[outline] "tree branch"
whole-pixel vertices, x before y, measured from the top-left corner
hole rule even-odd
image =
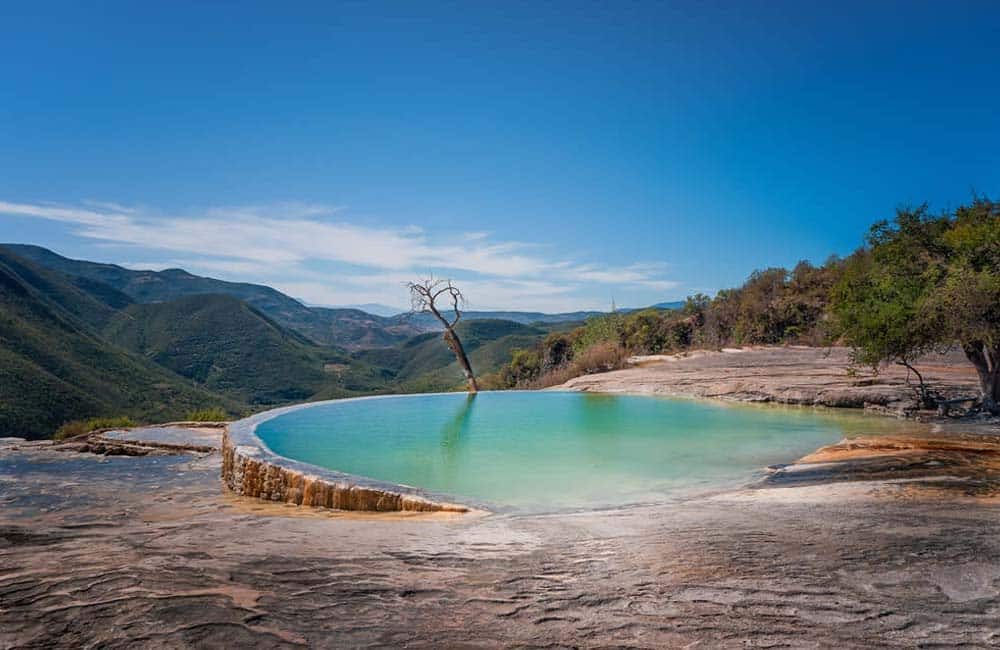
[[[422,313],[431,313],[444,327],[444,337],[445,341],[455,354],[469,384],[470,392],[478,392],[478,386],[470,363],[455,329],[462,316],[461,308],[465,301],[464,296],[459,288],[455,286],[451,280],[436,280],[432,277],[420,282],[414,282],[406,283],[411,295],[411,311]],[[446,318],[438,307],[437,300],[443,296],[450,297],[451,309],[454,314],[453,319]]]

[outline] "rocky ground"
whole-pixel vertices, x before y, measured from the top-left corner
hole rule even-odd
[[[0,647],[566,647],[1000,647],[1000,504],[992,471],[1000,440],[988,425],[917,426],[913,435],[834,445],[745,489],[652,506],[561,515],[350,515],[237,499],[220,489],[218,453],[151,446],[147,455],[102,455],[14,441],[0,442]],[[212,446],[212,431],[185,433],[179,426],[170,431],[114,436],[142,448],[142,437],[177,446]]]
[[[881,368],[877,375],[867,368],[852,368],[847,348],[813,348],[792,346],[733,349],[721,351],[700,351],[673,355],[638,357],[634,366],[627,369],[575,378],[559,388],[586,391],[643,393],[749,401],[859,408],[865,407],[900,412],[914,409],[916,377],[901,366],[891,365]],[[978,394],[978,380],[974,369],[957,350],[941,355],[931,355],[920,360],[917,367],[930,386],[948,398],[973,397]]]

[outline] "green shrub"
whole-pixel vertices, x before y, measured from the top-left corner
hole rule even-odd
[[[589,318],[574,336],[573,344],[574,352],[578,352],[588,348],[598,343],[608,342],[615,343],[621,343],[624,335],[626,317],[618,311],[602,315]]]
[[[721,290],[713,299],[700,293],[692,296],[678,309],[653,308],[604,314],[590,318],[581,326],[569,331],[553,333],[535,347],[534,356],[521,352],[496,374],[496,385],[502,388],[519,387],[545,387],[560,384],[576,376],[622,367],[628,355],[672,354],[696,348],[715,349],[733,345],[829,344],[834,342],[827,306],[831,289],[843,281],[851,262],[863,252],[846,261],[834,256],[820,267],[802,261],[792,269],[774,268],[755,271],[740,288]]]
[[[219,407],[211,407],[213,408],[202,409],[189,412],[186,417],[186,420],[196,422],[223,422],[229,420],[229,414],[223,409]]]
[[[537,351],[533,350],[515,349],[512,353],[511,362],[500,370],[501,381],[509,387],[514,387],[532,382],[538,377],[541,367],[541,360]]]
[[[574,342],[573,333],[556,332],[547,336],[541,344],[542,366],[541,368],[542,372],[547,372],[565,365],[572,359],[574,348]]]
[[[123,428],[136,426],[137,423],[128,416],[121,416],[117,417],[92,418],[85,420],[76,420],[64,423],[54,434],[53,439],[58,441],[85,434],[98,429]]]
[[[565,364],[540,374],[535,380],[526,385],[531,388],[543,388],[560,385],[573,378],[583,375],[604,372],[625,367],[629,355],[626,348],[615,342],[604,341],[595,343],[577,353]]]

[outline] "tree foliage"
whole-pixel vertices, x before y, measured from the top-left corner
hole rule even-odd
[[[898,362],[915,371],[914,360],[929,351],[959,344],[977,370],[981,381],[983,406],[994,413],[1000,410],[1000,211],[1000,205],[979,197],[951,213],[931,214],[926,207],[899,210],[893,222],[879,222],[872,227],[865,250],[854,257],[833,292],[831,308],[842,336],[853,348],[856,360],[875,367],[884,362]],[[932,401],[921,381],[921,395],[925,402]]]
[[[841,342],[852,346],[853,361],[878,370],[883,363],[899,363],[915,375],[918,398],[926,407],[934,403],[934,394],[924,383],[916,360],[928,353],[959,344],[980,375],[983,407],[1000,413],[1000,204],[976,196],[971,203],[950,213],[931,214],[926,206],[898,210],[894,219],[872,225],[865,246],[846,259],[832,257],[819,267],[803,261],[793,269],[771,268],[755,271],[741,287],[721,291],[712,299],[700,294],[692,297],[678,310],[645,310],[594,317],[575,331],[552,336],[533,350],[519,351],[499,376],[506,386],[547,385],[576,374],[601,370],[601,365],[577,363],[580,353],[603,344],[626,355],[672,353],[694,348],[716,349],[729,345],[819,344]]]
[[[795,343],[820,344],[829,339],[826,309],[830,289],[840,278],[846,263],[835,256],[819,267],[802,261],[792,270],[773,268],[755,272],[742,287],[722,291],[713,299],[701,294],[689,297],[681,308],[673,310],[653,309],[605,314],[588,319],[583,326],[570,332],[553,334],[532,349],[519,351],[495,378],[499,387],[532,387],[558,384],[576,375],[620,367],[629,355],[674,353],[693,348],[720,348],[724,346]]]

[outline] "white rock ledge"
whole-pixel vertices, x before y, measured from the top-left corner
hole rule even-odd
[[[439,499],[415,488],[383,482],[333,471],[283,457],[270,451],[256,435],[256,426],[262,422],[293,410],[315,406],[320,403],[311,403],[268,411],[231,424],[224,432],[222,448],[222,479],[224,484],[237,495],[257,498],[268,501],[341,510],[384,512],[470,512],[473,508]]]

